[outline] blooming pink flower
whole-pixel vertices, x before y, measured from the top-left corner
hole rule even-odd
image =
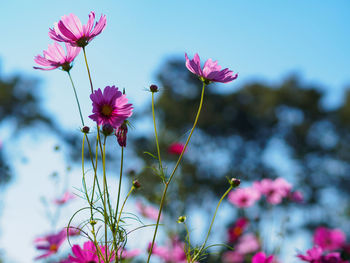
[[[47,70],[52,70],[61,67],[63,71],[68,71],[72,68],[71,64],[80,51],[80,47],[72,47],[71,45],[67,44],[66,43],[66,48],[67,52],[65,52],[61,45],[56,42],[55,41],[53,45],[48,44],[48,49],[43,51],[43,56],[39,55],[38,55],[34,57],[34,61],[41,66],[45,66],[43,67],[34,67],[34,69]]]
[[[259,252],[255,254],[252,259],[252,263],[271,263],[273,261],[274,257],[274,255],[271,255],[267,257],[264,252]]]
[[[72,251],[74,255],[75,256],[69,255],[69,259],[71,263],[83,263],[102,262],[106,262],[104,259],[106,251],[106,247],[104,246],[100,246],[101,251],[103,256],[103,260],[102,257],[100,262],[99,258],[94,242],[90,241],[88,241],[83,244],[83,248],[82,248],[78,245],[73,245],[72,250]],[[107,256],[111,259],[107,262],[111,262],[113,261],[115,257],[113,254],[111,255],[107,247]]]
[[[222,257],[222,261],[225,263],[240,263],[244,262],[244,255],[241,254],[236,252],[237,251],[228,251],[224,253],[223,253]]]
[[[258,239],[255,234],[251,233],[248,233],[239,238],[237,245],[235,247],[235,251],[243,255],[251,253],[256,251],[260,248],[260,244]]]
[[[186,255],[185,250],[185,244],[182,242],[176,237],[172,238],[171,243],[169,244],[165,247],[158,247],[155,243],[153,247],[152,253],[158,256],[163,259],[166,263],[187,263]],[[150,242],[149,247],[152,246]]]
[[[228,198],[230,202],[237,206],[241,208],[244,208],[252,206],[256,201],[260,199],[260,193],[256,190],[253,188],[239,188],[232,191],[230,192]]]
[[[75,194],[74,196],[71,192],[68,191],[64,193],[62,197],[54,200],[54,203],[58,205],[62,205],[66,203],[70,200],[74,199],[75,198]]]
[[[132,111],[133,109],[132,104],[128,104],[128,100],[125,94],[123,94],[114,86],[106,86],[102,94],[101,89],[95,90],[93,94],[89,95],[92,101],[93,109],[93,114],[89,116],[89,117],[100,125],[110,124],[114,128],[118,128],[124,121],[126,119],[132,115]]]
[[[138,201],[137,201],[135,205],[136,205],[136,208],[141,215],[145,217],[150,219],[157,220],[158,218],[158,216],[159,210],[151,206],[144,205],[142,202]]]
[[[191,60],[190,61],[186,53],[185,54],[186,62],[186,66],[190,72],[191,71],[194,74],[198,76],[202,81],[207,82],[219,82],[226,83],[230,82],[234,80],[238,77],[238,74],[233,75],[233,71],[229,70],[228,68],[221,70],[221,66],[219,66],[217,61],[212,61],[212,59],[208,59],[205,63],[203,69],[201,67],[199,55],[196,52],[193,59]]]
[[[59,232],[60,233],[55,234],[51,234],[43,237],[36,238],[33,243],[36,243],[36,248],[39,250],[44,250],[46,253],[36,257],[35,260],[48,257],[56,253],[58,253],[57,252],[59,248],[65,240],[66,238],[66,230],[64,229]]]
[[[338,229],[330,229],[323,227],[318,227],[315,232],[313,238],[315,246],[316,245],[325,250],[327,250],[331,251],[339,249],[344,245],[345,245],[346,238],[345,233]]]
[[[90,12],[88,21],[86,25],[82,25],[81,21],[79,19],[75,14],[71,14],[62,16],[59,22],[54,24],[54,27],[49,29],[49,37],[54,40],[61,42],[65,42],[78,47],[84,47],[93,39],[103,31],[106,25],[106,16],[102,14],[98,22],[97,21],[94,28],[95,12]]]
[[[237,220],[234,225],[230,228],[229,227],[228,233],[228,237],[229,243],[232,243],[236,241],[242,234],[248,225],[249,221],[245,218],[244,217],[237,219]]]
[[[268,179],[264,179],[259,182],[257,181],[253,183],[253,187],[257,190],[262,194],[265,195],[268,202],[275,205],[281,203],[283,199],[283,198],[288,196],[292,187],[289,183],[282,178],[278,178],[274,180]]]
[[[168,153],[176,155],[180,155],[182,152],[184,148],[184,144],[176,142],[177,143],[172,143],[168,148]]]

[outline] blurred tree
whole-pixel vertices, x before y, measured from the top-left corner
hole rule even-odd
[[[305,85],[295,76],[291,76],[279,84],[273,85],[257,82],[246,84],[234,92],[225,85],[216,86],[212,84],[206,88],[203,108],[197,128],[181,166],[176,175],[167,200],[172,200],[166,206],[166,211],[176,218],[184,213],[193,204],[200,205],[220,196],[227,188],[227,177],[238,177],[244,182],[281,176],[292,182],[295,189],[302,190],[308,202],[301,208],[315,213],[305,213],[305,225],[311,227],[321,224],[347,223],[333,214],[344,211],[344,204],[336,200],[349,200],[350,190],[350,147],[350,93],[348,91],[343,105],[334,110],[327,110],[322,103],[324,96],[320,87]],[[199,102],[201,82],[185,68],[183,60],[174,60],[167,61],[158,74],[160,91],[157,95],[156,110],[162,157],[169,173],[178,157],[168,153],[167,148],[171,143],[179,141],[184,142],[192,125]],[[155,176],[152,169],[145,168],[137,175],[143,187],[141,193],[150,201],[158,204],[162,190],[159,177]],[[142,135],[135,140],[135,149],[144,149],[156,155],[154,133]],[[146,167],[157,165],[155,160],[137,150],[138,155],[143,161]],[[280,160],[288,160],[289,177],[281,173]],[[324,201],[330,196],[322,194],[326,191],[332,191],[332,202]],[[277,152],[279,158],[271,159],[271,151]],[[329,211],[329,213],[316,214],[315,211]],[[148,112],[142,116],[151,114],[149,106]],[[334,200],[339,206],[334,208]],[[239,84],[239,78],[234,84]]]

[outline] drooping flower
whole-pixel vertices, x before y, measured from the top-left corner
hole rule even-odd
[[[62,16],[60,21],[54,24],[54,27],[49,29],[49,37],[54,40],[61,42],[65,42],[78,47],[84,47],[93,39],[103,31],[106,25],[106,16],[102,14],[98,22],[97,21],[94,28],[95,12],[90,12],[88,21],[86,25],[82,25],[81,21],[79,19],[75,14],[71,14]]]
[[[115,134],[117,138],[118,143],[120,146],[121,147],[126,147],[127,134],[128,130],[127,124],[125,122],[119,126],[116,131]]]
[[[208,59],[205,63],[202,70],[199,55],[196,53],[191,61],[188,57],[186,53],[185,54],[186,62],[186,66],[190,72],[191,72],[199,77],[202,81],[207,83],[214,82],[228,83],[234,80],[238,77],[238,73],[233,75],[233,71],[232,71],[227,68],[221,70],[221,66],[219,66],[217,61],[213,61],[212,59]]]
[[[232,203],[238,207],[243,208],[249,207],[253,205],[256,201],[260,199],[260,194],[256,189],[249,187],[247,188],[242,188],[236,189],[230,192],[228,196],[228,200]]]
[[[110,124],[114,128],[118,128],[124,121],[126,119],[132,115],[132,111],[133,109],[132,104],[128,104],[128,100],[125,94],[123,94],[114,86],[106,86],[102,94],[101,89],[95,90],[93,94],[89,95],[92,101],[93,110],[93,114],[88,116],[93,120],[99,125]]]
[[[45,258],[57,253],[57,252],[59,248],[65,240],[66,238],[66,230],[64,229],[62,230],[56,234],[52,234],[41,237],[35,239],[34,242],[36,245],[36,249],[45,251],[45,253],[41,255],[36,257],[35,260]]]
[[[75,197],[76,196],[71,193],[72,192],[66,191],[61,198],[56,199],[55,198],[54,203],[58,205],[62,205],[66,203],[70,200],[74,199]]]
[[[72,64],[71,64],[80,51],[80,47],[74,47],[66,43],[66,53],[62,46],[55,41],[54,44],[48,45],[48,49],[43,51],[43,56],[39,55],[34,57],[34,61],[38,64],[43,67],[34,66],[34,69],[47,70],[52,70],[61,67],[61,69],[68,72],[72,68]]]
[[[259,252],[255,254],[252,259],[252,263],[271,263],[273,261],[274,257],[274,255],[271,255],[267,257],[264,252]]]
[[[100,260],[102,261],[99,261],[99,256],[95,246],[94,242],[90,241],[88,241],[83,244],[83,248],[82,248],[78,245],[73,245],[72,250],[73,256],[69,254],[69,259],[71,263],[84,263],[105,262],[106,248],[105,246],[100,246],[100,247],[102,254],[102,258],[100,254]],[[110,260],[107,262],[111,262],[114,260],[115,256],[109,252],[107,247],[107,256]]]
[[[180,155],[182,152],[184,148],[184,144],[176,142],[177,143],[172,143],[168,148],[168,153],[176,155]]]
[[[141,201],[137,201],[135,205],[139,213],[143,216],[150,219],[157,220],[158,218],[158,213],[159,213],[158,209],[151,206],[144,205]]]
[[[324,250],[328,250],[331,251],[336,250],[342,248],[344,244],[345,246],[346,237],[343,231],[342,231],[338,229],[329,229],[325,227],[318,227],[315,231],[313,238],[314,242],[314,244],[318,246]]]
[[[247,218],[242,217],[238,219],[232,227],[228,229],[228,239],[229,243],[232,243],[236,241],[241,236],[248,225],[248,221],[249,222]]]

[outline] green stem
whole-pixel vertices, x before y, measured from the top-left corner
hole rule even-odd
[[[107,210],[107,202],[106,204],[107,198],[106,196],[107,192],[106,190],[107,186],[106,175],[105,156],[105,150],[106,136],[104,139],[102,156],[103,168],[103,192],[104,198],[103,202],[104,208],[104,217],[105,223],[104,221],[105,229],[105,245],[106,247],[105,254],[106,260],[108,257],[108,253],[107,255],[108,250],[107,230],[107,217],[108,219]]]
[[[147,261],[147,263],[149,263],[152,253],[153,248],[155,241],[158,228],[160,220],[161,214],[163,208],[168,187],[180,163],[183,155],[186,149],[194,130],[197,124],[201,110],[203,103],[205,87],[206,86],[204,82],[203,83],[203,84],[200,102],[196,117],[193,126],[185,144],[184,148],[181,153],[177,162],[169,178],[169,180],[165,183],[165,187],[162,196],[156,225],[154,234]]]
[[[155,116],[154,103],[154,92],[152,92],[152,112],[154,128],[156,143],[157,150],[158,154],[159,166],[160,171],[161,169],[161,173],[163,176],[163,170],[161,158],[159,144],[157,132]]]
[[[203,249],[204,249],[211,232],[212,228],[214,222],[219,208],[221,204],[221,203],[231,190],[232,190],[233,186],[231,185],[221,198],[218,203],[213,217],[207,234],[205,240],[203,244],[197,253],[193,258],[191,262],[195,262],[195,261],[199,256]]]
[[[83,47],[83,51],[85,62],[86,65],[89,78],[91,90],[91,93],[93,93],[93,89],[94,91],[91,77],[90,71],[87,60],[86,54],[85,47]]]
[[[82,113],[79,101],[75,87],[75,86],[70,73],[68,70],[67,72],[72,85],[75,97],[79,111],[80,116],[83,127],[85,125],[84,122]]]

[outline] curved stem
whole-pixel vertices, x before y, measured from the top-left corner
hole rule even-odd
[[[81,110],[80,104],[79,101],[75,87],[75,86],[70,73],[68,70],[67,72],[72,85],[75,97],[79,111],[80,116],[83,127],[85,125],[84,123],[83,116]]]
[[[159,168],[161,171],[161,172],[163,178],[163,170],[161,158],[159,144],[157,132],[155,116],[154,103],[154,92],[152,92],[152,114],[153,118],[154,130],[156,142],[157,152],[158,154]]]
[[[158,228],[162,210],[163,208],[168,187],[176,171],[182,159],[182,157],[185,151],[190,140],[194,130],[197,124],[201,110],[203,103],[205,87],[206,86],[204,82],[203,83],[201,97],[199,106],[195,120],[193,126],[185,144],[184,148],[181,153],[177,162],[168,180],[165,184],[165,187],[162,196],[156,225],[154,234],[147,261],[147,263],[149,263],[152,253],[153,248],[155,241]]]
[[[94,91],[91,77],[90,71],[87,60],[86,54],[85,47],[83,47],[83,51],[85,62],[86,65],[89,78],[91,90],[91,93],[93,93],[93,89]]]

